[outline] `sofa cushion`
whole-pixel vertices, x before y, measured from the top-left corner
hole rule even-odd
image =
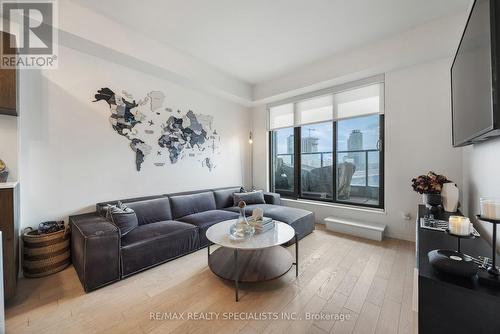
[[[138,226],[138,219],[135,211],[120,202],[116,205],[109,205],[107,211],[107,216],[106,218],[110,220],[119,228],[121,236],[124,236]]]
[[[234,188],[222,189],[213,191],[216,203],[216,209],[221,209],[233,206],[233,194],[241,192],[241,187]]]
[[[196,227],[192,225],[176,221],[163,221],[148,224],[137,227],[121,239],[122,269],[122,276],[126,276],[166,261],[195,250],[199,247],[198,231]]]
[[[275,193],[271,192],[264,192],[264,198],[267,204],[270,204],[281,205],[281,199],[280,194]]]
[[[208,240],[206,237],[206,232],[209,227],[215,224],[223,221],[232,219],[236,219],[239,215],[238,213],[228,211],[220,210],[212,210],[185,216],[179,219],[180,221],[191,224],[199,228],[200,247],[208,246]]]
[[[245,201],[246,205],[259,204],[264,204],[266,203],[264,197],[263,191],[251,191],[253,192],[234,193],[233,198],[234,200],[232,205],[237,206],[240,201]]]
[[[143,225],[152,223],[157,222],[171,220],[172,216],[170,208],[170,204],[168,198],[163,197],[161,198],[151,199],[132,202],[126,202],[126,205],[133,210],[134,210],[137,216],[139,225]]]
[[[163,198],[166,196],[160,195],[156,195],[152,196],[147,196],[117,200],[113,201],[101,202],[96,204],[96,212],[104,217],[106,216],[107,210],[108,205],[117,205],[120,201],[127,204],[128,203],[144,201],[154,199]]]
[[[268,217],[268,212],[277,208],[281,207],[281,206],[269,204],[250,204],[252,205],[247,205],[245,208],[245,213],[247,216],[251,216],[255,208],[259,208],[263,210],[264,212],[264,216]],[[235,206],[231,206],[233,207],[226,208],[223,210],[239,213],[239,207]]]
[[[189,215],[202,212],[216,209],[216,205],[214,196],[213,192],[205,192],[193,194],[171,196],[170,201],[172,212],[173,218],[176,219]]]

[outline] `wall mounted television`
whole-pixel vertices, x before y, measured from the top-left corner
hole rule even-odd
[[[500,107],[498,103],[498,93],[500,76],[500,4],[495,0],[475,0],[451,68],[452,118],[453,146],[458,147],[477,143],[500,135]]]

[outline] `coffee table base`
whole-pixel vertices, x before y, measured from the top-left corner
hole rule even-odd
[[[291,269],[292,265],[296,265],[296,276],[298,276],[298,237],[296,233],[295,238],[295,262],[293,262],[292,256],[286,249],[281,246],[277,246],[256,250],[233,249],[224,247],[221,247],[212,253],[210,251],[210,242],[207,248],[208,252],[208,265],[212,272],[218,276],[224,279],[230,280],[235,282],[235,299],[239,302],[238,286],[240,282],[260,282],[275,279],[285,274]]]
[[[288,250],[280,246],[276,246],[260,250],[237,250],[237,258],[238,266],[235,265],[235,250],[227,248],[221,247],[214,251],[209,257],[208,261],[209,267],[214,274],[224,279],[235,281],[238,274],[238,282],[260,282],[274,279],[283,275],[289,271],[293,264],[292,256]],[[237,266],[238,272],[235,271]]]

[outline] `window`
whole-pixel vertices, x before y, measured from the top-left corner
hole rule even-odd
[[[331,93],[304,98],[269,108],[271,175],[271,189],[287,198],[298,198],[380,208],[383,208],[383,140],[384,133],[383,96],[383,83],[378,82],[339,91],[332,89]]]
[[[295,162],[295,151],[294,128],[284,128],[272,132],[273,153],[273,178],[274,181],[273,188],[277,192],[287,195],[293,194],[294,190],[295,172],[294,168]]]
[[[322,199],[333,199],[333,154],[332,150],[333,144],[333,122],[329,122],[321,123],[303,126],[300,130],[301,134],[301,140],[300,144],[301,148],[300,167],[301,165],[301,192],[303,197],[313,199],[317,198]]]
[[[380,155],[379,146],[381,141],[380,136],[380,127],[381,121],[379,115],[368,115],[337,121],[337,173],[336,177],[337,181],[337,200],[352,203],[378,205],[379,203]]]

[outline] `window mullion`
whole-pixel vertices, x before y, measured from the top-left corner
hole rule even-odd
[[[385,200],[384,196],[385,186],[385,117],[382,113],[379,117],[379,138],[380,142],[379,157],[379,207],[384,208],[385,206]]]
[[[301,127],[295,127],[294,130],[294,197],[299,198],[302,196],[301,191],[301,131]]]
[[[276,152],[274,152],[274,142],[275,140],[274,135],[274,131],[269,131],[269,164],[268,168],[269,176],[269,188],[271,192],[276,192],[274,180],[274,174],[275,156]]]
[[[333,128],[332,134],[333,138],[332,143],[332,174],[332,188],[333,186],[332,192],[333,190],[332,197],[332,201],[335,202],[337,201],[337,121],[333,121],[332,130]]]

